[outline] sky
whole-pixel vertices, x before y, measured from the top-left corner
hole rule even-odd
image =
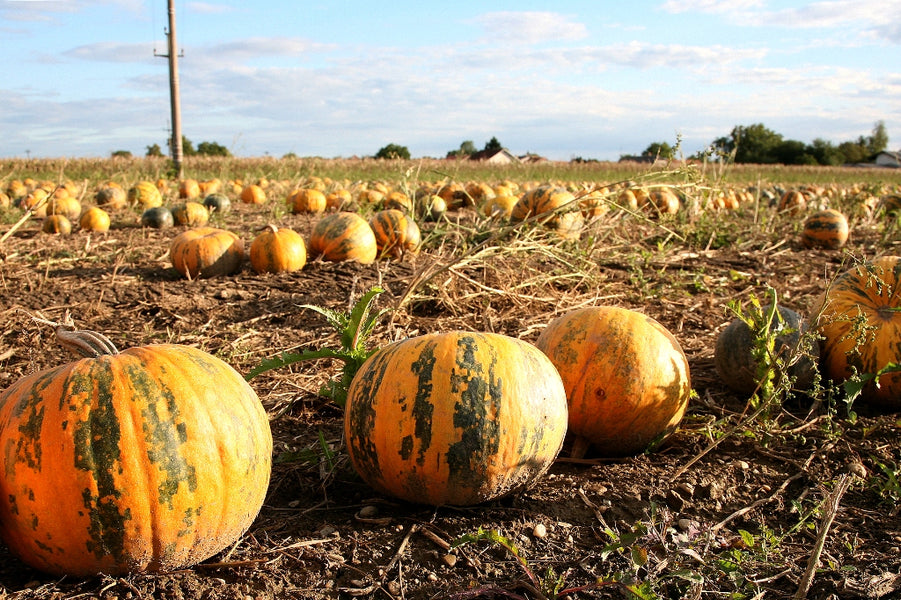
[[[892,151],[901,148],[901,0],[770,1],[766,0],[689,0],[421,1],[174,0],[183,134],[195,145],[203,141],[219,143],[239,157],[296,155],[326,157],[370,156],[389,143],[407,147],[413,157],[442,157],[469,140],[480,150],[493,136],[514,154],[536,153],[552,160],[592,159],[614,160],[664,141],[691,156],[740,125],[762,124],[789,140],[842,142],[869,135],[878,121],[884,122]],[[122,149],[141,157],[155,143],[166,153],[171,120],[167,53],[168,0],[0,0],[0,45],[4,58],[0,81],[0,157],[104,157]]]

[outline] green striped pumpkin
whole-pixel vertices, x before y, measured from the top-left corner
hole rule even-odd
[[[807,248],[815,248],[838,249],[845,245],[849,236],[849,226],[847,218],[840,211],[833,209],[824,209],[809,216],[804,223],[801,239],[803,246]]]
[[[0,533],[9,549],[31,566],[52,574],[81,576],[176,570],[200,562],[234,543],[252,523],[265,499],[271,468],[272,440],[267,416],[254,391],[235,370],[216,357],[188,346],[158,345],[131,348],[119,353],[107,339],[91,332],[58,331],[61,343],[89,357],[25,376],[0,395],[0,447],[3,469],[0,473]]]
[[[342,211],[326,215],[317,222],[310,235],[309,252],[312,259],[318,257],[326,261],[353,261],[363,264],[370,264],[376,260],[378,250],[374,232],[366,220],[358,214],[351,212]]]
[[[345,411],[345,435],[349,459],[360,477],[378,492],[413,502],[434,505],[474,505],[526,488],[547,470],[560,451],[567,429],[566,395],[560,376],[545,355],[526,342],[498,334],[456,331],[429,334],[396,342],[377,351],[361,367],[350,385]]]

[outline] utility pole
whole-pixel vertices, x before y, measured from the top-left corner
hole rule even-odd
[[[168,0],[168,29],[166,33],[168,45],[168,53],[155,55],[168,58],[169,70],[171,117],[172,129],[170,143],[170,151],[172,159],[174,176],[180,179],[183,175],[183,147],[181,125],[181,115],[179,91],[178,60],[179,55],[176,49],[176,28],[174,0]]]

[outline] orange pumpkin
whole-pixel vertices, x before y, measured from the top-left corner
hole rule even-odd
[[[65,216],[71,221],[77,221],[82,211],[82,207],[78,199],[71,196],[67,192],[59,195],[55,194],[48,199],[47,206],[47,215],[59,214]]]
[[[661,187],[652,189],[648,195],[648,204],[655,214],[673,214],[677,213],[681,205],[679,198],[671,187]]]
[[[209,210],[205,205],[194,201],[187,201],[176,206],[172,207],[171,211],[175,224],[190,227],[198,227],[207,225],[209,218]]]
[[[79,225],[82,230],[87,231],[105,232],[109,230],[110,226],[110,215],[103,209],[95,206],[88,209],[82,214],[79,220]]]
[[[309,246],[309,253],[312,258],[318,257],[327,261],[354,261],[363,264],[369,264],[375,261],[378,251],[375,235],[367,221],[358,214],[350,212],[335,212],[322,217],[316,224],[311,232]]]
[[[379,255],[400,258],[407,253],[417,254],[421,241],[421,233],[413,218],[396,209],[389,209],[376,212],[369,218],[369,224],[374,233]]]
[[[435,505],[470,505],[484,502],[528,487],[550,467],[564,442],[567,421],[566,398],[560,377],[547,357],[526,342],[498,334],[454,331],[405,339],[377,350],[358,370],[348,390],[344,426],[348,455],[358,475],[378,492],[413,502]]]
[[[280,228],[270,224],[259,234],[253,240],[250,247],[250,262],[255,271],[259,273],[274,272],[292,272],[302,269],[306,263],[306,248],[303,237],[294,230],[286,228]]]
[[[778,203],[777,208],[778,212],[786,212],[792,216],[796,216],[802,214],[806,208],[807,204],[807,200],[802,192],[795,190],[790,190],[783,193]]]
[[[294,191],[288,198],[288,202],[293,214],[312,213],[321,213],[325,211],[327,207],[327,201],[323,192],[313,188],[304,188]]]
[[[678,426],[687,407],[691,391],[689,365],[680,345],[670,332],[651,317],[628,309],[608,306],[577,309],[554,319],[541,334],[536,345],[548,355],[563,379],[569,404],[569,429],[575,437],[574,455],[582,454],[589,443],[602,456],[623,456],[645,451],[652,443],[662,440]]]
[[[179,182],[179,197],[183,199],[192,200],[201,197],[202,193],[200,186],[197,180],[188,178]]]
[[[485,201],[482,205],[482,213],[488,217],[499,217],[508,218],[512,215],[513,209],[519,199],[515,196],[511,195],[497,195]]]
[[[241,202],[248,204],[264,204],[267,200],[266,194],[264,188],[258,184],[249,184],[242,189],[240,196]]]
[[[231,231],[210,227],[199,227],[184,231],[173,239],[170,245],[170,258],[175,269],[184,276],[190,279],[211,277],[231,274],[240,270],[244,256],[243,241]]]
[[[583,224],[583,218],[574,195],[570,192],[563,188],[550,185],[542,185],[527,191],[515,204],[511,213],[511,220],[518,222],[529,218],[547,215],[542,221],[547,226],[565,238],[578,238]]]
[[[400,191],[396,190],[388,193],[382,201],[382,205],[383,209],[395,209],[407,213],[412,212],[413,208],[412,201],[408,195]]]
[[[844,214],[834,209],[824,209],[813,214],[806,219],[804,225],[801,237],[802,244],[808,248],[815,248],[838,249],[845,245],[848,239],[849,233],[848,221]]]
[[[193,565],[232,545],[253,522],[265,499],[271,468],[272,440],[267,416],[254,391],[235,370],[219,359],[198,349],[176,345],[149,345],[118,352],[109,340],[92,332],[60,331],[57,336],[64,345],[81,353],[85,358],[24,376],[0,395],[0,445],[4,450],[4,473],[0,480],[0,533],[9,549],[32,567],[57,575],[87,576],[173,570]]]
[[[816,329],[823,338],[821,345],[821,363],[824,375],[836,381],[845,381],[856,373],[874,375],[890,363],[901,363],[901,348],[898,341],[901,335],[901,256],[884,256],[849,270],[839,275],[815,304],[813,313],[818,315]],[[901,373],[886,373],[865,386],[860,397],[861,401],[892,410],[901,410]]]

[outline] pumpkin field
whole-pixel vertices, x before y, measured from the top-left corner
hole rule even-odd
[[[0,160],[0,452],[0,598],[338,599],[664,599],[893,598],[901,596],[901,438],[901,171],[884,169],[695,164],[549,163],[496,166],[452,160],[188,159],[183,177],[171,177],[165,160]],[[82,407],[68,396],[101,398]]]

